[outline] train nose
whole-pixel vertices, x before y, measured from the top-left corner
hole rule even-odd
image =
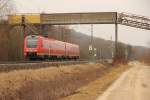
[[[37,55],[37,49],[33,48],[35,49],[31,48],[27,48],[29,49],[26,49],[26,53],[25,56],[30,57],[36,57]]]

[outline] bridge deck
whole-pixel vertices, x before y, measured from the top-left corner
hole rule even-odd
[[[117,16],[117,12],[95,12],[93,13],[63,13],[47,14],[35,14],[29,15],[31,14],[19,15],[10,15],[9,17],[9,21],[8,19],[9,24],[21,24],[22,20],[23,15],[24,16],[26,23],[31,24],[29,23],[34,24],[49,24],[53,25],[64,24],[114,24],[116,21]]]

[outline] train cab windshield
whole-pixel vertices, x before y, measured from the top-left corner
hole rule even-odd
[[[36,36],[28,36],[27,39],[27,48],[36,48],[37,46],[38,41],[38,37]]]

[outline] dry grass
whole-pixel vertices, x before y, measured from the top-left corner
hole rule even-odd
[[[88,84],[89,82],[94,80],[101,76],[108,68],[107,69],[104,65],[98,64],[83,64],[85,65],[80,64],[82,65],[76,65],[64,66],[47,68],[43,69],[31,70],[13,71],[8,73],[1,73],[0,76],[0,100],[54,100],[74,93],[76,89],[77,89],[82,86]]]
[[[77,91],[76,89],[76,94],[71,95],[63,98],[58,99],[61,100],[96,100],[96,98],[104,92],[107,88],[109,86],[119,77],[121,73],[125,71],[127,69],[131,67],[132,66],[123,65],[119,65],[116,67],[110,69],[112,70],[108,72],[107,70],[105,73],[104,75],[103,73],[103,76],[92,82],[91,82],[87,85],[78,89]]]

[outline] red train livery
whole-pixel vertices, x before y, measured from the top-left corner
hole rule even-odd
[[[44,59],[48,58],[53,59],[79,59],[79,47],[78,45],[65,42],[59,41],[54,39],[50,39],[42,36],[32,35],[30,35],[25,37],[24,46],[24,55],[25,57],[30,59],[35,58],[39,58]]]

